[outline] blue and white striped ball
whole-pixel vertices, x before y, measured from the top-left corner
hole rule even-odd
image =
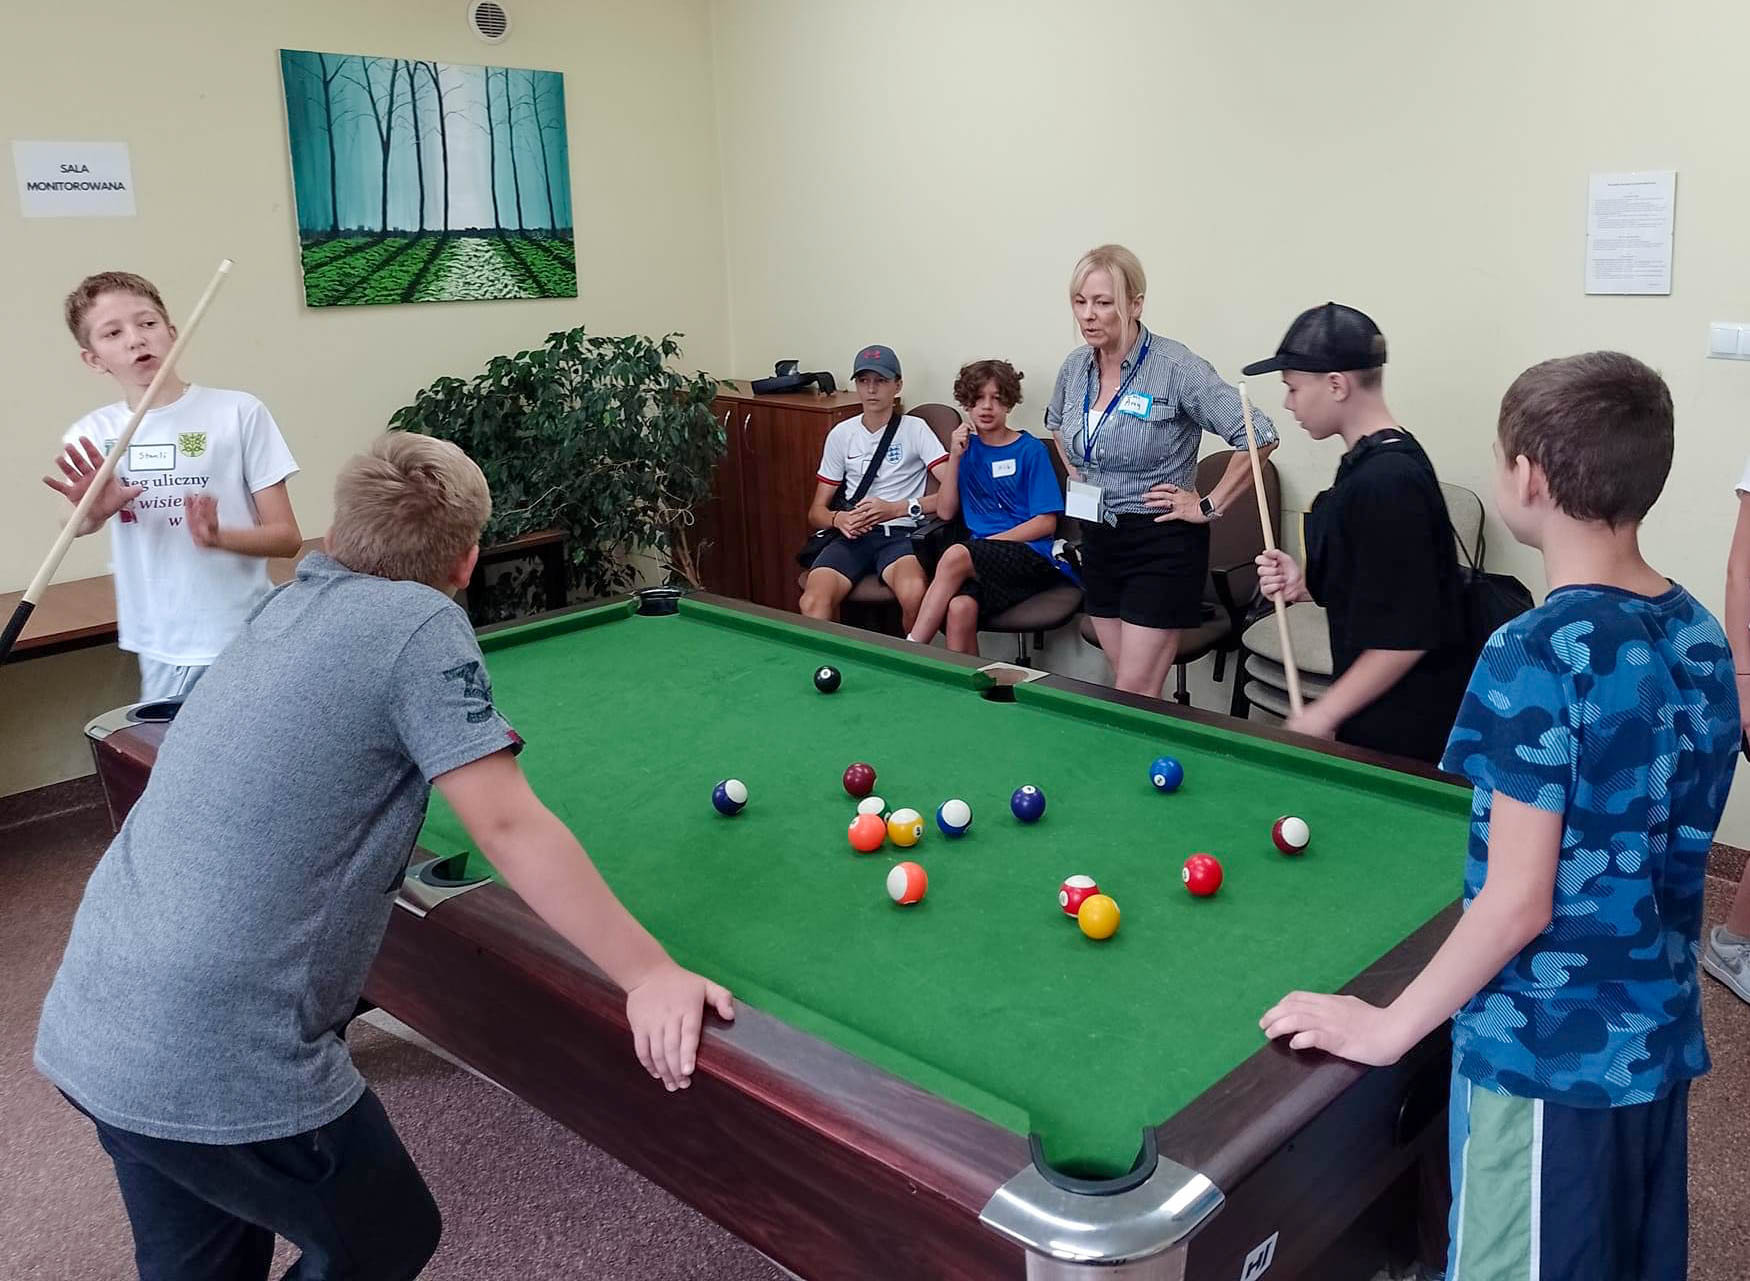
[[[712,792],[712,804],[718,812],[727,816],[732,816],[741,812],[748,802],[748,789],[742,781],[731,778],[718,783]]]
[[[956,798],[943,801],[936,812],[936,823],[941,832],[947,837],[957,839],[965,834],[972,822],[972,812],[969,805],[963,800]]]

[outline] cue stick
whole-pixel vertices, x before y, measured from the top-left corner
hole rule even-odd
[[[0,636],[0,663],[4,662],[85,521],[98,493],[112,480],[120,459],[128,449],[141,421],[154,404],[166,379],[170,376],[185,346],[192,336],[214,296],[233,266],[232,259],[221,259],[212,278],[183,326],[164,361],[146,389],[115,445],[109,452],[18,603]]]
[[[1252,418],[1252,410],[1244,378],[1238,384],[1256,499],[1257,512],[1261,522],[1264,545],[1267,551],[1277,551],[1271,524],[1258,449]],[[1278,597],[1273,602],[1280,642],[1282,646],[1291,714],[1298,717],[1303,709],[1298,670],[1295,663],[1286,612],[1287,605]]]

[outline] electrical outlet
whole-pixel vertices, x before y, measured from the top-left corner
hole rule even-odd
[[[1725,322],[1711,322],[1709,328],[1708,357],[1719,359],[1741,359],[1750,360],[1750,324],[1740,324]]]

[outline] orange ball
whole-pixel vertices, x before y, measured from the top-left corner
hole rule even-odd
[[[848,834],[851,845],[860,853],[870,853],[879,849],[887,838],[887,825],[878,814],[860,814],[850,824]]]
[[[1103,940],[1111,937],[1118,929],[1120,916],[1118,906],[1112,898],[1103,894],[1093,894],[1083,900],[1077,914],[1078,926],[1089,939]]]

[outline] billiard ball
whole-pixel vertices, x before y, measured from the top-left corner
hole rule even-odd
[[[893,812],[887,822],[888,838],[897,846],[907,848],[914,846],[920,841],[924,831],[924,825],[921,815],[914,809],[902,808]]]
[[[853,848],[862,853],[870,853],[880,848],[886,839],[887,827],[879,815],[860,814],[850,824],[848,832],[849,840]]]
[[[1285,816],[1277,819],[1272,829],[1272,841],[1282,853],[1292,855],[1299,854],[1305,850],[1310,840],[1310,830],[1305,820],[1292,816]]]
[[[712,794],[712,803],[719,813],[729,816],[738,815],[748,802],[748,791],[744,783],[736,779],[728,779],[716,784]]]
[[[815,671],[813,679],[816,689],[823,694],[830,694],[835,692],[840,688],[842,677],[839,670],[831,666],[821,666]]]
[[[1030,823],[1035,822],[1045,813],[1046,801],[1044,793],[1034,785],[1025,785],[1014,792],[1011,798],[1011,809],[1016,818],[1023,822]]]
[[[881,796],[870,795],[863,798],[857,804],[857,814],[873,814],[885,819],[887,814],[886,803]]]
[[[1092,894],[1082,902],[1076,916],[1077,922],[1082,932],[1090,939],[1101,940],[1110,938],[1118,929],[1120,916],[1118,906],[1112,898],[1103,894]]]
[[[886,879],[887,893],[894,902],[901,905],[913,905],[920,901],[927,891],[928,879],[925,870],[918,863],[908,861],[897,864],[890,870]]]
[[[940,831],[951,839],[958,839],[966,833],[972,820],[972,812],[969,805],[963,800],[955,798],[943,802],[936,812],[936,823]]]
[[[862,762],[857,762],[849,766],[845,771],[843,777],[843,785],[848,794],[860,798],[867,796],[872,792],[876,779],[876,772],[873,766]]]
[[[1182,764],[1175,758],[1168,756],[1162,756],[1155,759],[1150,766],[1150,777],[1152,785],[1160,792],[1169,793],[1176,791],[1184,780],[1184,770]]]
[[[1082,875],[1076,875],[1068,878],[1061,884],[1058,896],[1058,902],[1064,914],[1073,918],[1077,916],[1080,908],[1087,899],[1101,893],[1093,878]]]
[[[1218,890],[1223,880],[1223,867],[1215,857],[1205,853],[1196,853],[1186,860],[1182,870],[1182,882],[1193,896],[1210,897]]]

